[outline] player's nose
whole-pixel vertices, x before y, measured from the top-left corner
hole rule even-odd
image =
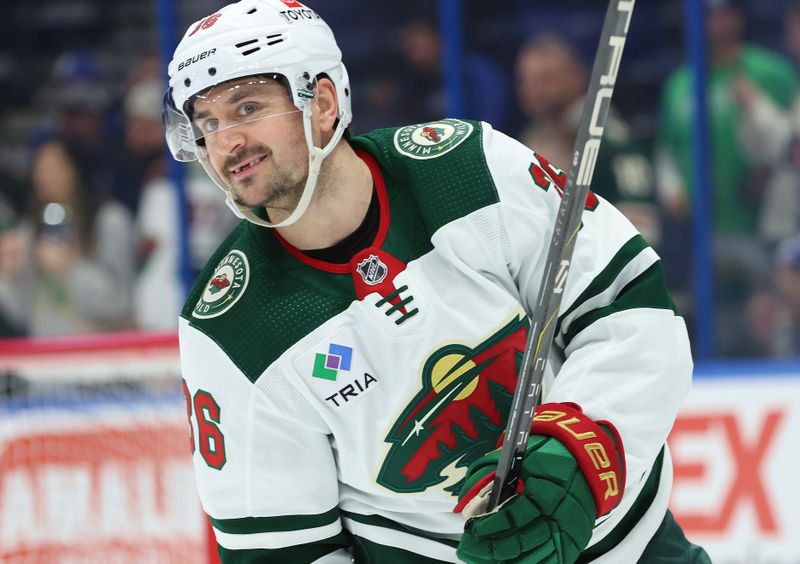
[[[234,126],[219,131],[214,135],[217,139],[213,146],[220,156],[226,156],[234,154],[246,146],[247,141],[245,133],[239,128]]]

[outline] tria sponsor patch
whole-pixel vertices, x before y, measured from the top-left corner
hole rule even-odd
[[[394,137],[394,144],[397,151],[409,157],[420,160],[432,159],[447,153],[455,148],[465,140],[473,131],[473,125],[456,119],[445,119],[440,121],[423,124],[412,125],[396,130]]]
[[[327,354],[321,353],[316,353],[312,376],[335,381],[340,370],[346,372],[350,371],[353,348],[332,343],[329,346]]]
[[[246,255],[238,250],[231,250],[220,262],[215,269],[192,313],[193,317],[200,319],[214,318],[226,312],[237,302],[244,292],[249,281],[249,265]]]
[[[293,363],[301,377],[302,385],[307,387],[311,394],[330,409],[335,410],[351,406],[355,400],[362,398],[366,393],[377,387],[379,378],[370,366],[356,343],[353,332],[348,328],[341,328],[333,334],[329,336],[299,356]]]

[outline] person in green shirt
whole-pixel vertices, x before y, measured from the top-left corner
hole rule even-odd
[[[733,85],[737,102],[742,112],[739,133],[740,141],[751,160],[770,171],[763,193],[758,224],[759,234],[773,249],[783,240],[800,232],[800,139],[800,95],[795,97],[790,109],[786,109],[750,80],[741,76]],[[800,68],[800,0],[790,0],[786,7],[783,18],[786,49],[796,68]]]
[[[742,149],[737,133],[742,112],[734,97],[733,84],[742,75],[755,84],[778,105],[788,108],[798,91],[798,76],[791,62],[778,54],[743,42],[744,20],[739,3],[732,0],[706,0],[709,7],[707,23],[710,61],[708,77],[708,88],[713,186],[713,208],[714,228],[721,233],[735,233],[750,232],[755,224],[755,209],[752,203],[752,162]],[[667,190],[663,199],[673,213],[689,208],[686,204],[692,189],[691,177],[692,137],[695,121],[692,107],[691,77],[688,65],[684,65],[669,77],[663,94],[659,142],[660,158],[672,159],[677,170],[673,182],[679,181],[682,186],[661,186]],[[661,182],[667,181],[662,173]]]
[[[712,196],[711,209],[714,232],[714,265],[718,315],[718,352],[724,355],[760,355],[743,329],[747,325],[744,305],[752,293],[768,282],[769,256],[757,237],[756,226],[760,201],[760,188],[764,183],[758,169],[741,143],[739,133],[742,111],[735,93],[735,85],[744,78],[755,85],[780,107],[788,108],[798,92],[798,76],[791,62],[780,55],[744,42],[744,10],[742,0],[707,0],[707,31],[709,55],[708,86]],[[676,241],[672,258],[676,270],[689,271],[687,249],[691,195],[693,191],[693,131],[696,124],[692,100],[692,78],[687,64],[671,74],[665,85],[662,98],[661,119],[655,162],[659,202],[665,217],[664,238]],[[686,288],[674,288],[680,301],[681,290],[688,291],[688,277],[682,281]],[[670,249],[661,249],[666,261],[670,261]]]

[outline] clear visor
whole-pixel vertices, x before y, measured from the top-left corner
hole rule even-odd
[[[215,86],[192,97],[186,104],[186,114],[176,108],[169,92],[165,98],[163,116],[167,143],[174,158],[179,161],[186,162],[197,160],[202,156],[200,152],[219,141],[219,135],[235,127],[243,126],[275,117],[301,112],[294,104],[285,87],[279,82],[273,79],[262,77],[249,77],[231,81]],[[191,115],[191,120],[185,115]]]

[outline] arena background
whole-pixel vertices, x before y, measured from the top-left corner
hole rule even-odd
[[[200,266],[232,224],[219,193],[194,170],[166,158],[162,140],[152,153],[166,64],[183,29],[221,6],[209,0],[40,0],[36,2],[13,0],[4,5],[5,26],[0,36],[0,337],[0,505],[0,561],[15,562],[213,562],[206,525],[194,491],[174,322],[181,298]],[[663,257],[675,300],[689,322],[696,362],[695,385],[670,438],[675,470],[672,510],[690,538],[706,547],[716,563],[800,563],[800,487],[796,478],[800,424],[799,307],[796,294],[781,288],[779,276],[800,284],[800,250],[796,228],[776,238],[755,227],[742,235],[742,250],[753,245],[765,253],[757,282],[714,268],[714,244],[726,234],[715,231],[713,200],[714,134],[699,114],[687,143],[694,162],[689,216],[679,225],[667,214],[655,159],[664,127],[664,90],[671,74],[684,64],[694,76],[709,76],[706,4],[735,4],[743,16],[745,41],[781,56],[796,70],[786,24],[790,0],[640,2],[636,6],[612,106],[628,132],[626,155],[638,157],[632,170],[648,189],[636,195],[635,204],[649,210],[647,235]],[[590,68],[606,7],[593,0],[485,1],[319,0],[311,5],[335,30],[353,83],[354,133],[446,116],[485,119],[512,136],[522,137],[533,120],[520,91],[520,52],[534,38],[558,36],[582,65]],[[77,116],[77,130],[93,137],[73,165],[101,197],[120,202],[130,213],[134,267],[126,287],[126,318],[111,325],[51,321],[47,314],[32,315],[7,271],[39,256],[18,252],[16,230],[27,221],[44,221],[47,228],[64,228],[31,203],[47,167],[37,169],[43,146],[62,135]],[[753,171],[758,189],[748,202],[769,226],[771,219],[762,209],[771,177],[792,164],[788,151],[784,162]],[[712,120],[716,102],[703,87],[693,89],[685,104],[708,108]],[[598,181],[592,190],[612,200]],[[789,183],[800,194],[800,174]]]

